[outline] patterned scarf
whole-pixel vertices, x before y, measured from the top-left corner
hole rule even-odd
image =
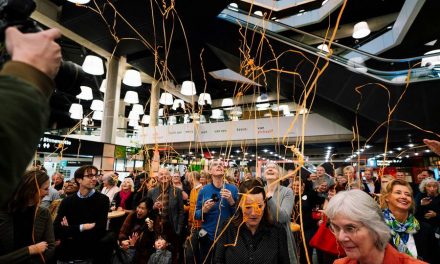
[[[399,252],[402,252],[408,255],[413,257],[412,253],[408,249],[406,244],[407,244],[410,234],[415,234],[420,229],[420,225],[417,219],[411,214],[407,218],[406,222],[402,223],[396,220],[394,216],[388,208],[383,211],[386,224],[390,227],[393,243],[397,248]]]

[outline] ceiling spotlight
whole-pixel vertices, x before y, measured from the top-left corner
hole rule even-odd
[[[365,148],[367,149],[369,149],[373,146],[369,145],[366,145]]]
[[[397,147],[396,149],[397,151],[401,151],[403,149],[401,147]]]
[[[428,152],[432,152],[428,149],[426,149],[425,152],[430,153]]]
[[[408,158],[411,156],[407,155],[404,157]]]
[[[407,146],[411,148],[415,146],[415,145],[411,143],[407,145]]]
[[[263,152],[267,153],[269,150],[267,149],[263,149]]]
[[[356,39],[360,39],[365,37],[369,35],[371,32],[367,22],[363,21],[362,22],[358,22],[358,23],[354,25],[354,28],[352,37]]]

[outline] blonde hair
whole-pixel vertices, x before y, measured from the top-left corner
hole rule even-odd
[[[122,183],[123,184],[125,183],[123,182],[128,182],[130,184],[131,188],[130,188],[132,193],[133,191],[134,193],[134,183],[132,179],[130,178],[125,178]]]
[[[403,180],[397,179],[395,179],[388,183],[384,189],[382,189],[380,200],[380,205],[382,209],[384,209],[388,208],[388,204],[386,200],[392,192],[394,187],[395,186],[399,185],[407,187],[409,189],[411,196],[411,201],[410,212],[414,214],[415,208],[415,203],[413,195],[413,191],[412,188],[409,183]]]

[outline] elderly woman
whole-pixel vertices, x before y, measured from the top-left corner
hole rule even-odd
[[[116,193],[113,199],[113,201],[114,205],[112,206],[111,210],[121,210],[119,211],[125,210],[126,213],[130,213],[133,209],[134,187],[134,183],[132,179],[130,178],[125,178],[121,185],[121,187],[120,191]]]
[[[342,191],[337,194],[330,200],[325,212],[330,221],[330,227],[336,238],[346,252],[347,257],[335,261],[334,264],[344,264],[393,263],[397,264],[402,263],[408,264],[413,263],[425,263],[399,252],[388,244],[390,237],[390,230],[384,221],[382,211],[374,200],[367,194],[360,190],[351,190],[349,191]]]
[[[116,183],[114,179],[116,175],[113,173],[107,173],[109,174],[105,174],[102,179],[103,181],[103,188],[101,192],[101,193],[105,195],[109,198],[109,202],[113,201],[113,199],[116,193],[120,191],[119,187],[116,186]]]
[[[264,171],[264,176],[267,182],[266,191],[268,208],[273,216],[275,221],[280,224],[284,227],[288,238],[287,243],[289,251],[289,257],[291,261],[290,263],[296,263],[297,261],[294,238],[290,228],[290,221],[294,203],[294,197],[292,189],[282,186],[279,181],[281,174],[281,169],[277,164],[273,163],[268,163]]]
[[[421,182],[420,186],[421,196],[416,205],[416,216],[419,221],[424,222],[428,224],[433,228],[440,227],[440,194],[439,196],[440,190],[440,184],[433,178],[426,178]]]
[[[273,223],[271,215],[267,205],[267,201],[263,185],[258,179],[252,179],[241,183],[239,190],[240,195],[239,204],[239,208],[237,214],[221,234],[215,248],[215,256],[213,262],[217,264],[226,263],[274,263],[290,263],[286,241],[287,239],[285,230],[280,226]]]
[[[408,182],[396,179],[388,183],[381,197],[384,217],[386,223],[391,231],[392,238],[391,243],[397,250],[410,256],[421,259],[431,263],[435,260],[433,255],[438,251],[435,241],[434,233],[431,227],[423,222],[421,224],[413,215],[415,205],[412,190]]]

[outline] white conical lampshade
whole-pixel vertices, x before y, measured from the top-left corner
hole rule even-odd
[[[124,102],[130,104],[138,104],[139,102],[138,93],[135,91],[127,91],[125,96],[124,98]]]
[[[162,93],[160,98],[159,103],[165,105],[173,105],[173,98],[172,94],[165,92],[163,93]]]
[[[81,113],[81,116],[83,112],[83,108],[81,104],[76,103],[72,103],[72,104],[69,109],[69,113],[72,114],[77,113]]]
[[[184,81],[182,84],[181,89],[181,93],[184,95],[191,96],[196,94],[196,92],[195,83],[191,81]]]
[[[70,116],[73,120],[74,119],[79,120],[83,118],[83,117],[82,113],[71,113]]]
[[[144,113],[144,109],[142,105],[140,104],[135,104],[132,106],[132,110],[131,111],[140,115],[142,115]]]
[[[151,119],[149,115],[143,115],[141,122],[143,124],[149,124],[150,123],[150,119]]]
[[[219,109],[213,109],[212,112],[211,118],[214,119],[224,119],[224,115],[223,110]]]
[[[224,98],[222,101],[222,102],[221,106],[224,107],[229,107],[233,106],[233,99],[231,98]]]
[[[81,91],[82,92],[75,97],[82,100],[92,100],[93,98],[93,93],[91,88],[86,86],[80,86]]]
[[[242,116],[243,112],[241,107],[239,106],[237,106],[233,108],[230,113],[231,116],[235,116],[239,117]]]
[[[207,104],[211,105],[212,103],[211,97],[209,93],[201,93],[199,96],[198,103],[199,105],[203,105]]]
[[[92,118],[92,119],[97,120],[102,120],[103,118],[103,112],[101,111],[94,111]]]
[[[85,72],[94,75],[103,75],[104,73],[104,67],[103,62],[101,58],[93,55],[87,55],[83,63],[82,68],[84,71]]]
[[[77,4],[86,4],[90,2],[90,0],[68,0],[66,1],[71,2]]]
[[[104,93],[106,92],[107,88],[107,79],[104,79],[102,82],[99,90]]]
[[[158,111],[158,115],[159,117],[163,117],[164,115],[164,109],[162,108],[161,107]]]
[[[129,113],[128,119],[130,120],[134,120],[138,121],[140,118],[138,113],[131,111]]]
[[[139,71],[132,69],[130,69],[126,71],[123,79],[123,83],[126,85],[134,87],[138,87],[142,85],[140,73]]]
[[[172,125],[177,124],[177,120],[176,116],[169,116],[168,121],[168,125]]]
[[[355,24],[352,37],[356,39],[364,38],[365,37],[369,35],[371,31],[369,28],[368,23],[364,21],[360,22],[357,22],[359,23]]]
[[[173,104],[172,109],[175,110],[180,107],[185,110],[185,104],[183,100],[181,99],[178,99],[174,100]]]
[[[93,100],[91,105],[90,108],[91,110],[98,111],[103,111],[104,106],[103,105],[103,101],[101,100]]]
[[[138,120],[129,120],[129,121],[128,125],[132,127],[136,127],[140,125],[139,124]]]

